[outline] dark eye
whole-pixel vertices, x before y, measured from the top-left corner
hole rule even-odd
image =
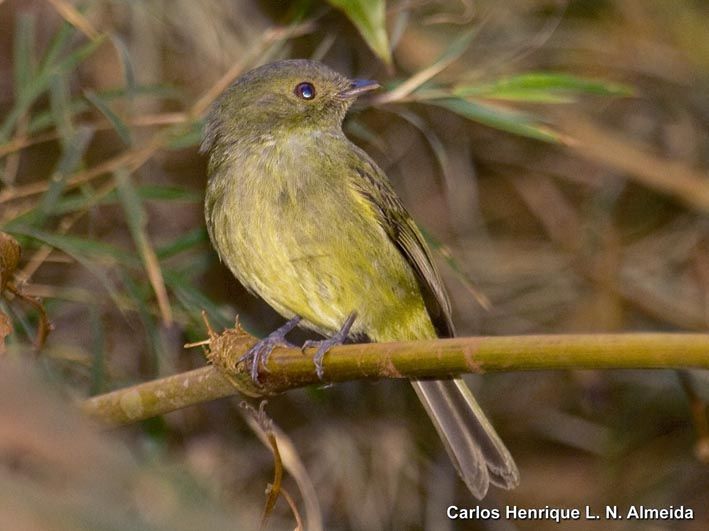
[[[316,93],[315,88],[312,83],[306,82],[302,82],[295,87],[294,92],[297,96],[305,100],[311,100],[315,97]]]

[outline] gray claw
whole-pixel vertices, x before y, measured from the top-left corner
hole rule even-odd
[[[263,339],[259,341],[254,345],[243,355],[239,358],[238,363],[250,363],[250,375],[253,382],[260,386],[258,375],[260,366],[265,366],[272,351],[278,346],[293,348],[294,346],[285,339],[285,336],[297,326],[301,319],[299,316],[296,316]]]
[[[356,317],[356,313],[352,313],[348,317],[339,331],[331,337],[323,340],[306,340],[301,348],[303,351],[311,347],[317,347],[318,349],[313,359],[318,378],[322,380],[324,376],[324,371],[323,362],[325,354],[334,346],[342,345],[346,340]]]

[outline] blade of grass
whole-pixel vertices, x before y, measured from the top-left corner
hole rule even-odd
[[[58,139],[62,144],[66,143],[67,139],[71,139],[75,136],[74,126],[72,120],[74,114],[71,109],[71,99],[68,85],[66,77],[62,75],[54,75],[50,82],[50,114],[53,124],[56,129]],[[67,146],[63,145],[64,149]]]
[[[112,172],[121,167],[127,167],[129,171],[134,171],[150,159],[155,152],[161,147],[162,138],[159,134],[149,140],[144,148],[128,150],[89,169],[74,173],[67,181],[67,187],[75,187],[99,177]],[[47,188],[46,182],[40,181],[20,186],[8,191],[0,191],[0,203],[25,197],[44,192]]]
[[[51,254],[52,248],[48,245],[44,245],[33,254],[20,273],[22,279],[29,280],[36,271],[49,256]],[[62,235],[66,234],[77,221],[86,214],[86,210],[82,210],[73,213],[62,218],[59,222],[54,234]],[[115,186],[113,181],[110,181],[84,195],[91,198],[92,201],[97,202],[102,198],[113,191]],[[81,186],[82,193],[89,187],[88,183]]]
[[[76,9],[73,5],[64,0],[47,0],[65,20],[93,41],[98,39],[100,37],[99,33],[88,20],[84,17],[82,13]]]
[[[93,54],[104,41],[107,37],[101,36],[99,38],[79,48],[60,61],[54,66],[50,68],[43,69],[47,76],[51,76],[55,73],[62,73],[74,70],[77,65],[81,63]]]
[[[35,37],[35,16],[22,13],[16,17],[17,29],[14,36],[13,51],[14,98],[16,102],[24,92],[34,76],[36,67],[34,47]],[[0,182],[9,187],[13,187],[20,167],[20,153],[9,155],[0,169]],[[27,134],[29,118],[24,112],[17,116],[17,135],[22,136]]]
[[[145,200],[172,201],[178,202],[199,203],[202,201],[202,194],[170,186],[150,185],[144,186],[136,187],[136,191],[140,199]],[[66,214],[79,211],[84,211],[95,206],[104,205],[111,205],[118,202],[118,196],[116,191],[112,191],[104,196],[98,198],[88,194],[77,197],[62,198],[54,204],[53,214]],[[26,213],[13,219],[12,222],[20,223],[27,222],[27,218],[23,217]]]
[[[203,120],[193,120],[182,127],[174,129],[171,133],[166,148],[173,150],[178,150],[198,146],[202,139]]]
[[[123,120],[116,114],[102,98],[92,91],[85,91],[84,95],[104,116],[109,122],[118,136],[126,147],[131,147],[133,144],[132,136],[130,130]]]
[[[203,94],[190,108],[188,112],[180,116],[179,124],[174,127],[181,127],[185,120],[189,121],[202,115],[220,93],[250,64],[258,60],[264,60],[274,54],[282,43],[292,38],[306,34],[314,30],[314,25],[312,20],[282,28],[274,28],[264,33],[263,37],[243,55],[241,60],[236,64]],[[144,147],[127,151],[92,168],[74,175],[67,182],[67,187],[74,187],[125,166],[132,172],[143,164],[159,149],[163,148],[173,132],[164,130],[157,133],[144,143]],[[27,185],[15,187],[12,191],[0,191],[0,203],[18,199],[43,192],[46,188],[46,182],[33,182]],[[12,126],[13,118],[7,116],[5,126],[10,130]],[[0,133],[0,142],[5,138]],[[52,46],[53,50],[59,46]]]
[[[0,139],[6,141],[19,118],[24,115],[37,98],[47,90],[53,76],[72,70],[94,52],[103,41],[102,37],[79,48],[65,58],[55,64],[44,61],[38,73],[23,89],[18,95],[15,104],[8,113],[0,126]]]
[[[119,264],[124,267],[139,270],[141,263],[133,254],[120,247],[102,241],[80,236],[62,235],[23,225],[10,228],[7,232],[20,238],[27,238],[46,243],[72,257],[79,255],[86,259],[90,259],[107,267]]]
[[[54,63],[64,50],[69,43],[71,38],[75,35],[75,30],[69,23],[63,23],[52,39],[46,52],[40,64],[39,70],[43,71],[49,68]]]
[[[411,77],[392,90],[374,99],[374,103],[379,104],[394,102],[405,98],[446,68],[448,66],[457,60],[468,48],[473,38],[477,33],[477,27],[464,32],[454,40],[444,53],[440,56],[429,66]]]
[[[174,201],[196,203],[201,203],[203,200],[203,195],[201,192],[190,190],[175,186],[165,185],[148,184],[135,187],[140,197],[147,200]]]
[[[560,103],[573,102],[580,94],[589,94],[603,96],[631,96],[634,92],[631,87],[621,84],[575,76],[563,73],[541,72],[529,72],[522,74],[503,78],[487,83],[474,85],[460,84],[454,86],[452,92],[454,96],[464,98],[473,96],[512,101],[520,101],[540,103]]]
[[[13,54],[13,59],[15,94],[15,98],[24,91],[30,80],[34,78],[36,69],[36,61],[34,45],[36,41],[36,20],[35,16],[31,13],[20,12],[16,22],[17,28],[14,35]]]
[[[207,233],[205,227],[199,227],[177,238],[169,244],[162,246],[157,249],[157,254],[161,261],[190,250],[207,243],[208,239]]]
[[[142,204],[127,171],[118,169],[114,174],[120,199],[125,213],[129,229],[142,261],[149,280],[157,299],[164,325],[171,326],[173,321],[172,312],[159,261],[145,229],[146,217]]]
[[[215,304],[206,296],[195,288],[185,275],[173,271],[165,270],[165,280],[177,299],[191,319],[194,324],[203,328],[202,309],[208,313],[210,321],[218,327],[225,328],[233,326],[234,320],[233,316],[227,316],[221,308]]]
[[[419,115],[413,112],[403,108],[396,108],[391,111],[397,115],[418,130],[427,142],[434,155],[445,181],[447,182],[451,179],[448,175],[449,169],[448,157],[443,143],[440,139]]]
[[[443,98],[445,99],[425,100],[426,104],[442,107],[471,120],[497,129],[551,143],[565,143],[564,137],[558,132],[545,125],[538,123],[528,114],[484,103],[465,100],[458,98]]]
[[[461,266],[459,262],[454,256],[450,248],[423,228],[421,228],[421,232],[433,251],[441,256],[454,274],[465,288],[485,311],[490,311],[492,308],[492,304],[489,298],[476,285],[476,284],[464,270]]]
[[[71,174],[80,163],[93,135],[93,130],[86,127],[80,127],[74,136],[67,144],[60,160],[55,170],[49,180],[48,188],[38,205],[34,222],[37,226],[41,225],[46,218],[54,213],[54,208],[61,195],[65,188],[67,176]]]
[[[134,281],[132,277],[124,272],[123,277],[123,283],[126,288],[127,295],[134,301],[135,307],[147,338],[149,363],[149,371],[154,378],[160,374],[160,353],[166,351],[162,347],[162,343],[159,332],[156,327],[156,321],[148,310],[153,306],[149,300],[151,291],[142,288]]]
[[[147,85],[135,87],[133,96],[147,96],[169,100],[179,99],[179,92],[168,87]],[[164,123],[171,124],[175,123],[174,116],[182,116],[178,123],[185,122],[184,115],[175,113],[163,113],[154,115],[133,116],[130,124],[135,125],[155,123],[160,124]],[[28,127],[28,132],[35,134],[53,126],[53,117],[50,111],[39,111],[32,118]],[[95,92],[103,101],[108,103],[128,98],[128,93],[124,90],[109,90]],[[92,107],[84,98],[76,98],[69,103],[69,109],[72,116],[83,113]],[[0,154],[4,153],[2,147],[0,147]],[[167,117],[167,119],[160,118]]]
[[[100,258],[110,263],[130,261],[129,254],[122,250],[94,240],[50,233],[30,227],[14,227],[8,232],[17,236],[25,236],[60,250],[77,261],[96,277],[106,290],[118,308],[122,308],[121,299],[118,291],[103,269],[96,263],[95,259]]]
[[[371,50],[383,61],[388,65],[392,63],[392,57],[386,30],[386,6],[384,0],[327,0],[331,5],[344,13],[356,27]]]
[[[136,81],[135,70],[127,47],[121,38],[116,35],[111,35],[111,41],[114,47],[117,51],[123,67],[123,73],[125,89],[121,91],[121,95],[131,100],[137,93],[139,86]]]

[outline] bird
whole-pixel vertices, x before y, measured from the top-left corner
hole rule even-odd
[[[251,362],[252,377],[257,381],[259,364],[277,344],[286,344],[285,335],[297,325],[314,331],[328,338],[316,343],[315,365],[319,375],[323,376],[323,358],[330,347],[349,339],[379,342],[447,338],[455,335],[448,295],[425,239],[382,170],[366,152],[348,139],[341,128],[347,111],[359,96],[381,87],[376,81],[348,78],[319,62],[303,59],[286,59],[257,67],[238,78],[214,103],[206,116],[201,151],[208,156],[205,219],[209,237],[221,260],[241,283],[287,319],[287,323],[254,346],[242,360]],[[476,498],[483,499],[491,484],[509,490],[519,484],[519,472],[513,459],[462,378],[410,380],[462,480]]]

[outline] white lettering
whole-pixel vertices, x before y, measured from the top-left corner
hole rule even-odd
[[[642,506],[630,506],[626,515],[626,519],[645,520],[681,520],[685,519],[689,520],[694,519],[693,509],[682,506],[677,507],[673,506],[659,508],[653,508]]]
[[[500,510],[496,508],[483,508],[479,507],[467,508],[460,508],[454,505],[452,505],[447,508],[446,513],[447,517],[452,520],[459,519],[463,519],[496,520],[500,519]]]
[[[519,520],[551,520],[558,523],[564,520],[579,520],[582,512],[576,508],[562,508],[546,506],[543,508],[521,508],[517,506],[507,506],[505,513],[506,519]]]
[[[619,512],[617,506],[606,506],[605,514],[605,518],[608,519],[612,519],[616,520],[618,519],[622,519],[622,517]]]

